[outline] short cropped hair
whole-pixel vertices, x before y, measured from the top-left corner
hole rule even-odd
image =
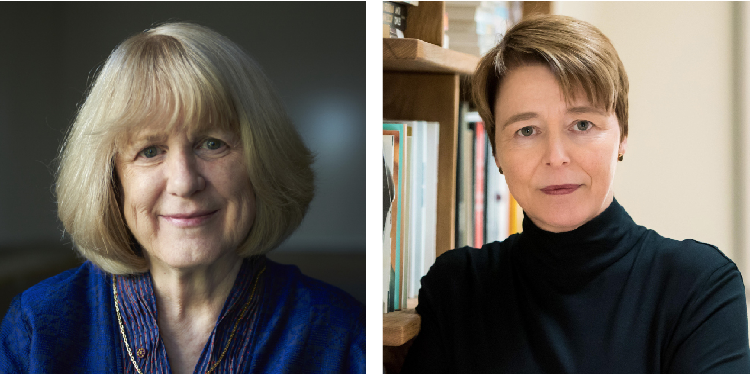
[[[558,15],[536,15],[519,22],[507,32],[499,44],[482,57],[472,78],[472,97],[484,122],[494,155],[496,151],[495,136],[495,108],[497,92],[503,80],[512,69],[522,66],[541,63],[548,66],[556,78],[567,101],[572,101],[577,93],[582,90],[593,105],[614,113],[618,120],[621,132],[621,142],[628,136],[628,97],[629,83],[624,67],[614,47],[608,38],[594,26],[588,23],[571,17]]]
[[[168,130],[179,123],[188,128],[217,126],[234,131],[241,138],[248,174],[255,194],[256,217],[248,235],[237,251],[241,257],[264,254],[276,247],[298,227],[314,194],[313,157],[294,128],[271,84],[258,65],[234,43],[211,29],[190,23],[167,23],[128,38],[113,51],[101,68],[61,147],[56,175],[56,194],[59,217],[80,255],[112,274],[130,274],[148,271],[148,265],[139,245],[126,224],[122,210],[121,187],[114,164],[118,151],[138,129],[151,123],[164,123]]]

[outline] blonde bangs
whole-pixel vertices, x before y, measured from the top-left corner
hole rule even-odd
[[[103,119],[103,127],[108,129],[113,135],[112,139],[116,148],[128,143],[134,135],[147,127],[151,127],[156,124],[163,126],[163,131],[170,132],[177,126],[183,127],[190,132],[213,128],[228,129],[239,135],[239,126],[236,111],[226,83],[204,66],[211,66],[211,61],[197,51],[190,51],[177,39],[171,36],[143,34],[121,45],[123,60],[118,64],[122,67],[115,73],[111,80],[118,84],[111,86],[110,101],[104,105],[112,109],[107,117]]]

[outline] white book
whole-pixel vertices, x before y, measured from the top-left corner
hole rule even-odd
[[[437,172],[439,128],[439,124],[435,122],[416,121],[409,123],[412,132],[410,172],[412,193],[410,203],[409,277],[408,298],[417,297],[421,283],[421,279],[427,272],[435,260],[437,197]]]
[[[486,181],[487,185],[486,196],[486,235],[485,242],[490,243],[497,241],[503,241],[508,237],[509,233],[510,195],[504,176],[500,174],[492,155],[491,145],[488,140],[487,145],[487,154]]]
[[[423,206],[424,248],[427,249],[423,255],[422,260],[422,277],[426,274],[435,261],[435,256],[437,225],[437,196],[439,145],[439,123],[435,122],[425,122],[424,151],[423,153],[425,161],[424,166],[425,169],[423,186],[424,202]]]

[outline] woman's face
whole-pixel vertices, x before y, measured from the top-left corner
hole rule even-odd
[[[511,193],[527,215],[539,227],[550,232],[561,232],[573,230],[595,217],[610,205],[613,199],[612,189],[618,154],[625,154],[626,140],[620,143],[620,131],[618,121],[614,113],[593,107],[582,91],[570,104],[566,103],[561,89],[555,77],[547,66],[539,64],[517,67],[507,74],[499,88],[495,105],[496,125],[496,163],[503,171]]]
[[[181,125],[169,134],[157,124],[136,134],[126,147],[119,152],[116,158],[116,169],[121,183],[123,195],[123,211],[127,224],[137,240],[147,252],[150,261],[158,261],[171,268],[187,268],[197,265],[209,265],[224,255],[233,256],[237,248],[245,239],[253,223],[255,215],[255,198],[244,161],[244,155],[239,138],[232,133],[224,130],[209,129],[188,133]]]

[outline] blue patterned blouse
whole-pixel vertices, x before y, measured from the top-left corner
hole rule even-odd
[[[131,356],[143,373],[170,373],[167,355],[156,324],[156,307],[149,273],[115,277],[120,315],[131,352],[127,352],[118,323],[113,292],[113,278],[89,262],[44,281],[16,297],[0,327],[0,373],[136,373]],[[349,295],[331,286],[303,275],[294,266],[284,265],[260,257],[244,262],[215,327],[198,361],[195,373],[204,373],[213,367],[212,373],[365,373],[364,307]]]

